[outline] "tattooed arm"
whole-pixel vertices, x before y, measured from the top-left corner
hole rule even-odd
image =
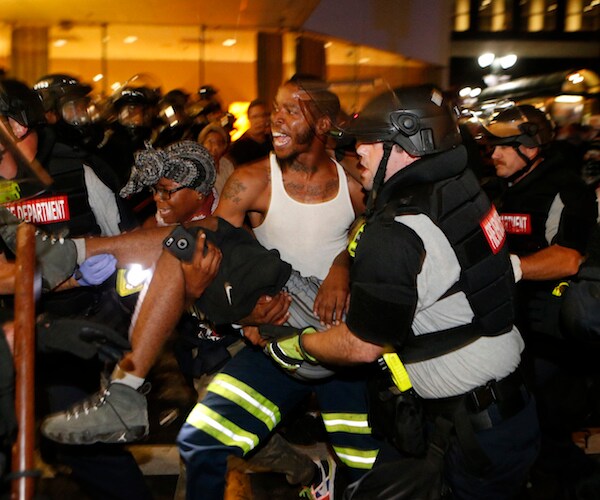
[[[221,217],[237,227],[241,227],[247,214],[254,220],[257,215],[260,220],[267,210],[270,194],[270,172],[268,163],[262,161],[237,168],[229,177],[220,196],[219,203],[214,215]]]

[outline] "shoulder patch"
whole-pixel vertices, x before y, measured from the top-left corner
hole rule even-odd
[[[493,254],[497,254],[504,244],[506,237],[505,229],[501,219],[495,207],[492,206],[489,211],[481,221],[480,225],[491,249]]]

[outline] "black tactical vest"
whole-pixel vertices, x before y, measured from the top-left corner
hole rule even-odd
[[[500,219],[495,209],[481,189],[477,180],[471,171],[467,169],[452,177],[434,182],[408,186],[398,185],[388,203],[373,216],[393,225],[395,216],[425,214],[441,229],[455,252],[461,267],[460,278],[440,299],[463,291],[473,311],[474,318],[471,324],[418,336],[411,333],[405,343],[397,348],[403,360],[408,363],[434,358],[455,350],[483,336],[496,336],[507,332],[512,328],[514,319],[514,303],[513,299],[514,277],[505,240],[505,233]]]

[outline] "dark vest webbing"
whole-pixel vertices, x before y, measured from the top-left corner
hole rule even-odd
[[[52,157],[46,166],[54,181],[46,195],[62,194],[68,197],[70,220],[64,223],[50,224],[45,227],[50,231],[56,233],[66,226],[70,236],[99,235],[101,231],[88,200],[88,195],[84,177],[83,158],[72,156]]]
[[[507,332],[512,328],[514,317],[513,291],[514,281],[507,248],[504,244],[495,255],[492,251],[480,223],[489,214],[492,207],[471,171],[465,170],[456,176],[436,182],[406,187],[400,185],[389,203],[374,216],[384,218],[384,223],[394,223],[395,216],[425,214],[441,229],[455,252],[461,267],[460,278],[439,300],[461,291],[463,291],[475,315],[471,324],[417,336],[412,333],[403,345],[398,347],[402,359],[407,363],[435,358],[464,346],[483,336],[496,336]]]

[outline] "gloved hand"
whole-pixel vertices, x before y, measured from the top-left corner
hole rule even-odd
[[[50,235],[38,229],[35,235],[35,252],[42,278],[42,289],[47,292],[53,289],[69,278],[75,270],[77,261],[77,249],[75,244],[71,239],[59,236]],[[12,252],[16,254],[17,238],[17,228],[20,222],[6,207],[0,205],[0,236]]]
[[[303,335],[315,333],[315,329],[311,327],[304,330],[299,334],[277,340],[269,343],[266,348],[267,354],[284,369],[293,373],[297,371],[306,361],[312,364],[318,364],[317,359],[310,355],[303,349],[301,339]]]
[[[111,254],[99,254],[86,259],[78,268],[73,275],[80,286],[93,286],[102,284],[105,281],[116,271],[116,258]]]
[[[129,342],[122,334],[104,325],[87,320],[73,319],[58,319],[42,318],[37,325],[37,345],[38,351],[46,353],[61,352],[66,352],[84,359],[91,359],[97,355],[102,362],[116,362],[121,358],[124,352],[131,349]]]

